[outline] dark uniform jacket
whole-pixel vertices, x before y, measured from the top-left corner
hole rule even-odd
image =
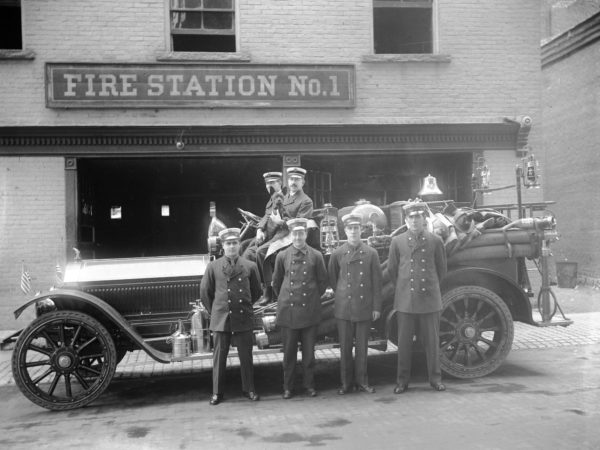
[[[229,263],[229,259],[224,256],[209,263],[201,281],[200,296],[202,302],[211,315],[209,328],[213,331],[230,331],[234,332],[252,330],[254,325],[253,318],[253,303],[257,301],[262,294],[260,276],[256,264],[239,256],[232,267]]]
[[[277,306],[277,325],[294,329],[305,328],[319,323],[321,310],[321,297],[327,288],[328,278],[323,258],[320,252],[308,246],[301,250],[297,249],[292,245],[279,253],[276,258],[273,279],[273,290],[278,299]]]
[[[382,272],[377,251],[373,248],[361,242],[356,250],[347,243],[334,250],[329,261],[328,268],[330,285],[335,291],[335,297],[334,314],[336,318],[353,321],[353,322],[371,320],[373,310],[380,312],[382,301],[381,295],[382,283]]]
[[[425,229],[420,237],[409,231],[393,238],[389,249],[388,269],[391,280],[395,287],[394,310],[405,313],[428,313],[441,311],[442,307],[440,283],[447,271],[445,249],[441,238]]]
[[[287,220],[293,218],[303,217],[308,219],[312,217],[313,211],[313,201],[301,190],[294,195],[287,194],[284,196],[282,205],[284,212],[282,219]],[[262,230],[267,234],[268,240],[280,229],[284,229],[287,233],[287,228],[285,224],[283,224],[279,227],[270,220],[270,216],[275,206],[275,203],[272,196],[266,205],[265,214],[256,227]]]

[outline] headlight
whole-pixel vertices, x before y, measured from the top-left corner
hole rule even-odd
[[[56,306],[52,299],[48,298],[36,302],[35,306],[36,316],[37,317],[38,317],[44,314],[57,310]]]

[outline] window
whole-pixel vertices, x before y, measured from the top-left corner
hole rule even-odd
[[[170,14],[172,50],[176,52],[236,52],[234,0],[170,0]]]
[[[374,50],[376,54],[421,54],[433,52],[433,0],[374,0]]]
[[[14,50],[18,50],[22,49],[21,7],[19,0],[0,0],[0,49]]]

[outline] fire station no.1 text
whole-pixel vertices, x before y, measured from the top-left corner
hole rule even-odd
[[[352,66],[256,66],[248,67],[216,66],[122,65],[117,67],[99,66],[48,64],[47,70],[48,94],[48,107],[153,107],[186,106],[207,107],[248,106],[253,107],[303,106],[344,107],[353,106],[354,71]]]

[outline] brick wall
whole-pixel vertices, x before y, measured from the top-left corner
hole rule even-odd
[[[65,199],[64,162],[63,158],[18,157],[0,157],[0,329],[15,329],[31,320],[32,311],[27,311],[27,315],[23,320],[15,321],[12,312],[26,300],[20,289],[21,266],[23,261],[32,278],[32,291],[46,289],[54,283],[56,261],[64,268],[65,256]]]
[[[577,262],[580,275],[600,278],[600,199],[598,195],[598,181],[600,177],[600,157],[597,152],[600,139],[600,99],[597,94],[600,90],[600,79],[598,75],[600,68],[600,43],[596,43],[582,49],[567,58],[545,67],[543,71],[544,95],[543,99],[544,121],[544,135],[547,172],[545,184],[545,197],[558,202],[554,207],[562,238],[553,248],[557,260],[566,259]]]
[[[439,51],[451,55],[451,63],[362,63],[362,56],[372,54],[372,0],[354,0],[285,2],[277,0],[239,0],[239,33],[242,50],[250,53],[252,63],[348,63],[357,65],[357,107],[349,110],[233,110],[224,109],[194,110],[193,114],[183,114],[178,110],[54,110],[46,108],[44,102],[44,63],[48,61],[95,62],[156,62],[156,58],[167,50],[168,34],[166,0],[141,0],[134,3],[115,0],[99,0],[91,3],[66,0],[43,1],[23,0],[25,47],[37,52],[34,61],[4,62],[0,67],[0,96],[5,106],[0,112],[0,125],[123,125],[185,124],[322,123],[370,123],[383,120],[395,122],[416,121],[426,117],[453,122],[485,117],[496,119],[503,116],[530,115],[538,124],[539,114],[539,3],[514,0],[500,2],[467,0],[442,0],[438,1]]]

